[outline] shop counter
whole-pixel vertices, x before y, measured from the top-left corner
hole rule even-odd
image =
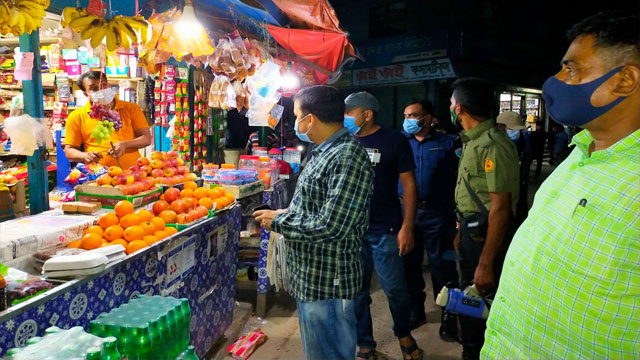
[[[28,338],[43,335],[45,329],[54,325],[65,329],[81,325],[87,330],[90,321],[142,294],[152,295],[157,294],[189,299],[192,315],[190,328],[191,342],[200,358],[206,353],[232,322],[235,300],[237,255],[241,218],[241,211],[237,205],[178,233],[110,265],[101,273],[69,281],[39,296],[12,307],[0,314],[0,356],[10,348],[24,346]]]

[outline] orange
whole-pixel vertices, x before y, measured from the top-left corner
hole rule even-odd
[[[198,200],[195,198],[184,198],[183,200],[188,206],[187,205],[188,209],[190,209],[195,208],[198,204]]]
[[[167,237],[168,236],[166,232],[164,231],[156,231],[154,234],[155,237],[159,240],[161,240]]]
[[[109,241],[113,241],[117,239],[121,239],[123,237],[124,231],[123,227],[119,225],[112,225],[105,230],[104,237]]]
[[[158,217],[153,217],[150,222],[155,226],[157,232],[158,231],[164,230],[166,223],[162,218]]]
[[[120,223],[121,226],[126,229],[132,226],[140,225],[141,221],[137,214],[128,214],[121,218]]]
[[[82,241],[80,240],[70,242],[67,246],[69,248],[79,248],[81,244]]]
[[[96,249],[97,248],[101,246],[102,242],[102,237],[96,234],[92,233],[88,233],[83,236],[81,242],[80,247],[86,250]]]
[[[86,230],[85,234],[88,233],[92,233],[102,236],[104,235],[104,231],[101,226],[99,226],[95,225],[90,227]]]
[[[161,212],[165,210],[169,209],[170,206],[168,202],[164,200],[160,200],[153,204],[153,211],[156,216]]]
[[[153,235],[153,234],[156,230],[156,229],[155,225],[151,222],[147,221],[148,222],[141,223],[140,225],[144,231],[144,234],[147,235]]]
[[[189,205],[186,201],[180,200],[175,200],[171,205],[171,209],[178,214],[188,211]]]
[[[209,197],[213,199],[215,199],[224,195],[225,193],[224,189],[223,189],[220,187],[216,187],[209,190]]]
[[[213,200],[207,197],[202,197],[204,198],[199,199],[198,204],[199,202],[199,205],[203,206],[210,210],[213,206]]]
[[[186,219],[187,214],[180,213],[182,214],[178,214],[177,219],[177,224],[185,224],[187,222]]]
[[[154,216],[152,212],[148,210],[142,209],[135,213],[137,214],[140,219],[140,221],[145,222],[150,221],[153,216]]]
[[[143,241],[148,245],[150,245],[158,241],[158,240],[159,239],[152,235],[146,235],[143,237]]]
[[[181,198],[189,198],[194,197],[194,193],[193,190],[189,189],[183,189],[180,194]]]
[[[221,210],[222,209],[226,206],[225,201],[226,203],[226,199],[223,197],[219,197],[221,198],[216,199],[216,205],[215,209],[217,210]]]
[[[112,245],[111,243],[107,242],[103,242],[100,247],[104,247]]]
[[[108,241],[104,238],[102,238],[102,244],[106,244],[110,241]]]
[[[162,212],[158,215],[166,222],[164,223],[175,223],[177,216],[176,212],[175,212],[172,210],[166,210]]]
[[[119,220],[115,213],[108,213],[100,217],[100,218],[98,222],[101,227],[106,230],[107,228],[111,226],[119,224]]]
[[[126,215],[135,213],[134,212],[134,207],[132,203],[126,200],[122,200],[117,203],[114,208],[116,215],[120,218],[124,217]]]
[[[188,189],[194,191],[198,188],[196,182],[192,181],[186,181],[183,186],[184,189]]]
[[[126,249],[126,254],[131,254],[137,251],[146,247],[147,247],[147,243],[142,240],[136,240],[129,243]]]
[[[124,246],[125,249],[125,251],[128,245],[128,242],[126,240],[122,239],[117,239],[112,241],[108,244],[113,245],[120,245]]]
[[[178,230],[176,228],[172,227],[166,227],[164,230],[164,231],[167,235],[167,237],[172,235],[178,232]]]
[[[230,193],[226,193],[224,196],[229,200],[228,204],[234,203],[235,199],[234,195]]]
[[[137,240],[142,240],[143,236],[144,237],[145,233],[142,227],[137,225],[135,225],[125,229],[124,234],[124,239],[130,242]]]
[[[194,196],[196,199],[200,199],[208,196],[209,193],[207,189],[205,188],[199,188],[194,191]]]
[[[169,203],[173,202],[174,201],[179,198],[181,193],[179,189],[175,188],[170,188],[166,190],[164,194],[165,196],[165,200]]]

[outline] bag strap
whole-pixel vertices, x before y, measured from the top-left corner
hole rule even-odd
[[[466,178],[462,177],[466,188],[472,200],[478,208],[481,214],[488,215],[489,213],[488,209],[484,206],[483,202],[481,201],[476,193],[471,187]]]

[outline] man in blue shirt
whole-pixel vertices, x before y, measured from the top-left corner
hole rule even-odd
[[[387,297],[393,321],[394,334],[399,340],[403,357],[407,359],[421,359],[422,355],[410,333],[409,321],[410,300],[405,283],[403,256],[410,252],[413,245],[413,226],[417,199],[414,172],[415,167],[410,147],[405,137],[396,131],[379,126],[376,122],[376,115],[380,107],[375,97],[368,92],[360,92],[349,95],[345,100],[345,126],[368,152],[374,173],[374,188],[370,206],[369,227],[367,237],[362,247],[364,274],[363,287],[356,300],[358,359],[372,359],[375,355],[376,342],[373,337],[372,319],[369,306],[371,302],[370,287],[374,263],[380,284]],[[395,191],[399,180],[407,190],[404,195],[404,219],[400,201]]]
[[[435,296],[447,282],[457,282],[457,276],[453,243],[456,232],[456,224],[454,195],[458,162],[456,151],[462,146],[455,136],[432,131],[431,124],[433,117],[433,105],[425,100],[414,100],[405,107],[404,114],[405,119],[403,124],[404,134],[412,147],[416,168],[416,181],[418,193],[418,203],[414,231],[415,245],[413,251],[405,257],[405,276],[412,301],[411,327],[416,328],[426,322],[425,307],[426,293],[424,292],[425,284],[422,274],[423,255],[425,248],[428,255],[435,302]],[[441,338],[446,341],[453,341],[457,336],[456,319],[450,315],[443,312],[440,333]],[[399,184],[399,195],[404,196],[403,184]]]

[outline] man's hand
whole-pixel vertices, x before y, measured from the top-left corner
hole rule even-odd
[[[92,151],[91,151],[84,154],[83,161],[86,164],[95,163],[97,162],[103,157],[101,153],[100,152]]]
[[[494,289],[496,284],[492,265],[485,265],[479,264],[475,271],[474,278],[474,283],[481,294],[484,294]]]
[[[107,154],[116,158],[118,158],[124,155],[127,149],[126,143],[123,141],[115,143],[114,143],[112,147],[107,153]]]
[[[281,209],[276,211],[270,210],[259,210],[254,212],[253,215],[256,221],[263,227],[268,230],[271,230],[271,225],[273,220],[277,215],[288,211],[285,209]]]
[[[460,245],[460,233],[461,232],[457,231],[455,236],[453,240],[453,245],[456,252],[457,253],[459,254],[460,253],[459,249]]]
[[[409,227],[402,226],[397,236],[397,240],[399,249],[399,256],[404,256],[411,252],[414,246],[414,238],[413,229]]]

